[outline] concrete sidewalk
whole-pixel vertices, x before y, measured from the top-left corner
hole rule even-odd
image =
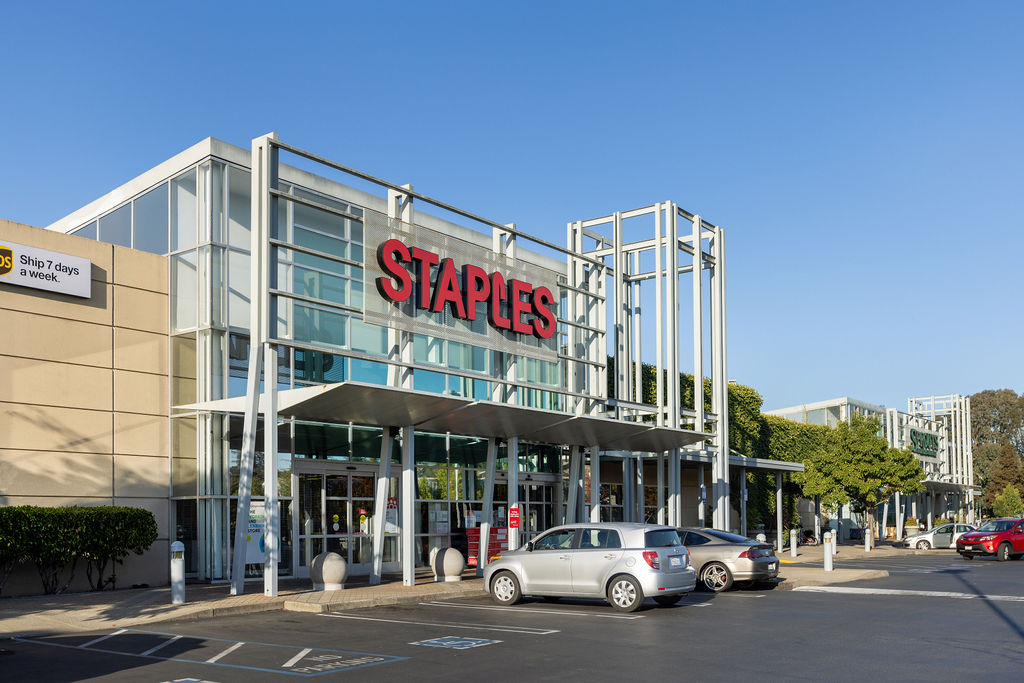
[[[807,566],[823,564],[824,558],[824,545],[799,546],[797,558],[792,558],[788,546],[783,553],[776,553],[780,561],[780,579],[776,590],[790,590],[799,586],[809,586],[828,585],[889,576],[889,572],[881,569],[844,568],[843,563],[852,560],[857,560],[859,564],[866,561],[921,555],[936,557],[944,555],[949,556],[956,556],[955,550],[921,550],[898,548],[887,543],[876,546],[869,552],[865,552],[863,543],[840,545],[833,559],[834,571],[826,572],[819,566]]]
[[[271,598],[263,596],[263,581],[247,583],[244,595],[231,596],[229,584],[190,584],[186,586],[186,604],[172,606],[169,587],[9,598],[0,599],[0,636],[55,634],[149,625],[175,619],[202,619],[220,616],[287,610],[310,612],[322,612],[483,594],[482,580],[469,571],[461,582],[436,583],[429,572],[418,573],[415,586],[403,587],[400,577],[386,576],[384,584],[369,586],[366,577],[356,577],[347,581],[345,590],[313,592],[309,579],[281,579],[279,586],[279,596]]]
[[[369,586],[366,577],[356,577],[347,581],[345,590],[314,592],[306,579],[281,579],[278,597],[268,598],[262,595],[262,582],[247,582],[245,595],[231,596],[228,584],[191,584],[186,587],[186,605],[170,605],[170,591],[167,587],[0,599],[0,636],[68,633],[148,625],[175,619],[195,619],[283,610],[315,613],[479,595],[483,594],[483,583],[470,569],[461,582],[436,583],[429,572],[418,573],[415,586],[404,587],[398,576],[387,576],[381,585]],[[884,570],[842,568],[845,561],[925,554],[933,556],[954,551],[920,551],[881,546],[866,554],[862,546],[842,545],[835,559],[835,571],[826,573],[823,569],[806,565],[822,563],[823,546],[800,546],[797,558],[790,558],[788,549],[779,555],[781,566],[777,590],[788,590],[803,585],[826,585],[889,576]]]

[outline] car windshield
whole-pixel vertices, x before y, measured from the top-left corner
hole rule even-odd
[[[664,529],[645,532],[645,547],[651,548],[654,547],[676,547],[681,545],[679,535],[675,529]]]
[[[1008,530],[1013,527],[1017,520],[991,520],[982,525],[978,530],[981,531],[996,532],[1000,532]]]
[[[748,544],[752,541],[750,539],[739,535],[721,531],[706,529],[702,531],[704,533],[724,541],[731,543],[744,543]]]

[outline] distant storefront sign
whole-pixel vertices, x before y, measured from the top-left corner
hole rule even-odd
[[[10,284],[55,292],[88,299],[91,295],[91,260],[9,242],[0,243],[0,283]]]
[[[931,432],[926,432],[911,428],[909,431],[909,439],[913,453],[930,457],[937,457],[939,446],[939,435]]]

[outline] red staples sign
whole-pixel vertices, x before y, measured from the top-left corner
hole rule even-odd
[[[384,275],[375,279],[375,286],[381,296],[393,303],[411,301],[416,308],[434,313],[446,312],[456,319],[475,321],[480,303],[485,305],[487,322],[494,328],[545,340],[551,338],[556,330],[556,318],[552,308],[555,298],[550,288],[509,277],[497,270],[491,271],[471,263],[457,264],[453,258],[443,258],[439,253],[407,244],[401,240],[392,238],[381,243],[376,251],[377,263]],[[430,277],[435,268],[436,278]]]

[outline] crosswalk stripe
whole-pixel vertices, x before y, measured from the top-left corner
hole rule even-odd
[[[993,601],[1024,602],[1024,596],[998,595],[991,595],[957,592],[886,589],[862,588],[843,586],[798,586],[792,590],[796,592],[807,592],[864,595],[882,595],[900,597],[929,597],[959,599],[975,599]]]

